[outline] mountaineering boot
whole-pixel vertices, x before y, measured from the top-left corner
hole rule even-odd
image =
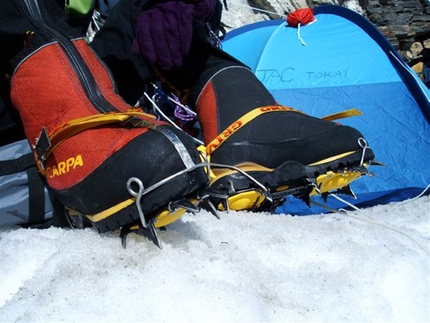
[[[310,195],[320,194],[340,190],[347,192],[348,184],[367,172],[366,167],[375,156],[360,132],[355,129],[326,120],[313,117],[288,107],[278,105],[271,95],[246,67],[232,66],[217,72],[204,86],[197,99],[196,107],[206,147],[206,152],[210,159],[211,169],[215,176],[211,183],[211,187],[229,193],[228,203],[216,202],[219,208],[239,210],[247,209],[272,211],[283,202],[287,195],[293,195],[308,202]]]
[[[211,189],[217,192],[223,192],[227,199],[211,198],[217,209],[221,210],[230,209],[238,210],[251,209],[272,211],[285,200],[286,195],[296,196],[309,204],[310,195],[343,192],[351,194],[348,184],[367,173],[367,165],[375,158],[364,137],[355,129],[326,120],[312,117],[288,107],[280,106],[251,70],[233,57],[195,37],[189,55],[184,61],[183,68],[176,71],[157,71],[160,77],[168,88],[185,104],[195,107],[206,151],[211,167]]]
[[[207,169],[193,139],[185,133],[157,120],[153,116],[127,105],[116,92],[115,85],[108,70],[89,47],[83,38],[66,23],[61,10],[49,6],[46,0],[24,2],[18,1],[14,8],[22,8],[16,15],[23,15],[22,23],[11,27],[17,36],[28,35],[25,44],[12,58],[11,98],[23,121],[26,135],[33,149],[40,171],[45,177],[49,188],[64,205],[74,223],[83,223],[75,217],[82,217],[100,232],[136,226],[156,244],[160,246],[155,229],[175,221],[183,213],[176,213],[178,209],[197,211],[197,193],[208,185],[209,178]],[[192,206],[182,200],[194,200],[196,205]]]

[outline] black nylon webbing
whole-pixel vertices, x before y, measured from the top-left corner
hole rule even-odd
[[[36,223],[41,222],[45,220],[45,203],[44,188],[44,184],[40,175],[36,167],[32,167],[27,170],[28,181],[29,191],[29,216],[28,223]]]
[[[34,156],[31,152],[27,154],[23,155],[16,159],[10,160],[0,161],[0,176],[14,174],[12,173],[17,173],[23,171],[28,168],[36,165]]]

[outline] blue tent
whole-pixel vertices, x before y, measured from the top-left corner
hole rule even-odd
[[[376,176],[362,178],[350,185],[358,199],[346,198],[349,202],[362,207],[402,200],[416,196],[423,192],[430,182],[430,92],[417,76],[401,58],[384,36],[365,18],[351,10],[338,6],[321,6],[314,8],[315,22],[299,28],[288,26],[284,20],[273,20],[256,23],[239,28],[228,33],[223,43],[223,49],[247,64],[281,104],[301,110],[311,115],[321,117],[352,108],[358,108],[364,115],[340,120],[341,123],[350,125],[360,130],[368,141],[378,160],[387,166],[369,168]],[[300,214],[320,213],[324,210],[314,206],[311,210],[295,199],[289,199],[277,212]],[[330,197],[327,202],[328,206],[337,208],[345,205]],[[317,197],[316,202],[323,202]]]

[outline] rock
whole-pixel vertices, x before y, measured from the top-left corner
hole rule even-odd
[[[418,42],[424,47],[423,42],[430,39],[430,5],[428,0],[370,0],[364,9],[368,18],[387,38],[396,49],[406,62],[417,57],[417,52],[416,48],[410,48]]]
[[[272,19],[278,19],[279,17],[279,15],[273,13],[276,13],[276,11],[269,1],[265,0],[247,0],[248,3],[251,7],[260,9],[265,13],[266,13],[269,18]]]

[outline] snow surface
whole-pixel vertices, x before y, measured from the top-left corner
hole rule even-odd
[[[220,221],[204,210],[195,215],[188,214],[159,233],[163,246],[162,251],[142,236],[130,235],[126,249],[122,248],[117,232],[99,235],[90,229],[78,230],[53,228],[42,230],[13,227],[0,229],[0,322],[430,322],[430,196],[424,196],[419,199],[370,208],[345,215],[329,214],[298,217],[260,213],[237,212],[223,213]],[[226,24],[235,27],[261,19],[246,8],[239,9],[230,4],[230,11],[223,14]]]
[[[430,196],[425,196],[415,200],[375,207],[351,215],[331,214],[295,217],[290,215],[238,212],[223,213],[220,220],[204,210],[194,215],[188,213],[159,233],[164,249],[159,249],[146,239],[134,234],[129,236],[126,250],[122,247],[117,233],[97,234],[92,229],[78,230],[52,228],[44,230],[16,228],[0,229],[0,322],[7,322],[430,322],[430,297],[429,278],[430,216]]]

